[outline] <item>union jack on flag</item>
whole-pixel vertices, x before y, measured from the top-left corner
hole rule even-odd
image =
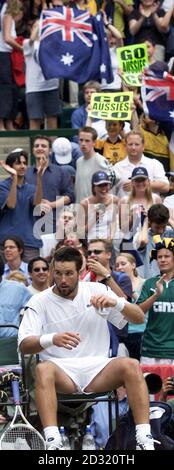
[[[149,69],[145,69],[143,76],[143,84],[141,90],[145,114],[147,114],[153,119],[157,121],[164,122],[169,122],[174,124],[174,77],[166,72],[158,71],[154,72]]]
[[[42,29],[40,40],[42,40],[54,32],[61,31],[62,35],[62,41],[69,41],[74,42],[74,35],[76,34],[87,46],[92,47],[92,41],[84,34],[87,33],[92,35],[92,24],[86,22],[91,18],[88,11],[81,13],[78,17],[74,18],[74,9],[70,8],[63,7],[63,12],[61,13],[54,10],[43,12]]]
[[[102,16],[99,12],[95,17],[90,16],[89,12],[70,8],[64,6],[47,10],[43,10],[41,16],[40,39],[40,44],[38,57],[45,79],[60,78],[77,81],[79,83],[83,83],[89,80],[96,80],[100,81],[105,80],[105,82],[110,83],[113,81],[113,77],[108,44],[104,29]]]

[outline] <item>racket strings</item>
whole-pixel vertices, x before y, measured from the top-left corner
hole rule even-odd
[[[4,390],[0,390],[0,401],[5,402],[3,401],[8,401],[8,395]]]
[[[1,386],[10,382],[15,378],[15,374],[11,371],[3,371],[5,372],[1,372],[0,375],[0,384]]]
[[[27,428],[26,426],[19,425],[7,430],[6,431],[1,441],[1,449],[4,450],[40,450],[45,449],[45,444],[44,440],[40,434],[35,430]]]

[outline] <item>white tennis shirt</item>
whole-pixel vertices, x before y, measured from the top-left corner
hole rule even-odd
[[[113,359],[109,358],[110,340],[110,336],[107,321],[109,321],[120,329],[126,325],[127,321],[121,313],[117,311],[117,307],[107,308],[102,311],[92,307],[87,307],[90,302],[91,296],[101,294],[117,299],[116,295],[111,289],[100,283],[84,282],[79,282],[78,292],[76,296],[73,300],[66,299],[53,293],[52,287],[32,297],[28,302],[26,311],[19,329],[19,345],[25,337],[42,335],[55,332],[59,333],[70,332],[79,333],[80,337],[80,341],[79,345],[71,350],[62,347],[58,347],[54,345],[40,352],[39,355],[41,361],[52,361],[64,370],[72,379],[76,384],[79,391],[83,390],[100,371]]]

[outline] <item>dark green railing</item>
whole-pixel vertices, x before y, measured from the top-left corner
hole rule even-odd
[[[64,128],[59,128],[57,129],[49,130],[45,129],[33,130],[25,129],[27,130],[6,131],[0,132],[0,137],[6,138],[9,137],[16,137],[14,138],[23,137],[27,137],[32,138],[37,134],[50,136],[65,137],[72,137],[72,136],[77,134],[78,133],[78,129]]]

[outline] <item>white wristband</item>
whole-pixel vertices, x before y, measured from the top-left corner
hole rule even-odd
[[[124,309],[126,302],[127,302],[125,298],[121,297],[117,297],[117,302],[116,307],[119,312],[120,312]]]
[[[54,337],[55,333],[50,333],[52,334],[47,334],[40,336],[39,343],[40,341],[40,344],[43,349],[47,349],[49,347],[53,345],[53,335]]]

